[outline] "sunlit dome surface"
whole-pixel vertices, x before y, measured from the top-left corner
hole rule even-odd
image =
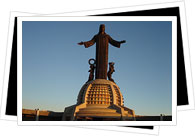
[[[92,81],[91,81],[87,83],[82,87],[78,96],[77,103],[78,104],[80,104],[85,103],[89,105],[93,104],[108,105],[116,104],[117,105],[122,106],[124,105],[123,100],[122,93],[121,95],[120,89],[114,82],[107,80],[101,79],[97,79]]]

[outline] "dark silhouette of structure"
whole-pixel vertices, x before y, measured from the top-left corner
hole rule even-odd
[[[103,24],[101,24],[99,28],[99,33],[94,36],[91,40],[86,42],[81,42],[77,44],[82,45],[84,45],[86,49],[87,48],[91,46],[95,43],[96,43],[96,70],[95,79],[107,79],[107,74],[108,58],[108,43],[109,43],[114,46],[120,48],[120,46],[121,44],[126,42],[125,40],[121,41],[117,41],[113,39],[107,34],[105,32],[105,25]]]
[[[113,83],[114,81],[114,79],[112,77],[113,72],[115,72],[114,67],[114,62],[110,62],[109,65],[109,70],[107,74],[108,78],[108,80],[112,81]]]
[[[100,25],[100,29],[98,34],[93,37],[91,41],[85,42],[81,42],[77,44],[86,46],[86,48],[92,46],[96,42],[96,60],[89,59],[90,70],[88,71],[90,72],[88,81],[82,86],[77,98],[77,103],[74,105],[65,108],[62,120],[71,120],[71,121],[75,120],[79,121],[83,120],[96,121],[113,121],[126,120],[130,121],[131,120],[135,120],[135,115],[134,110],[128,108],[124,106],[124,102],[122,94],[118,86],[112,78],[112,74],[114,71],[114,62],[109,63],[110,67],[108,73],[107,72],[108,62],[108,43],[109,43],[116,47],[120,48],[121,43],[125,43],[127,41],[117,41],[113,40],[110,36],[105,33],[105,25]],[[94,70],[96,71],[95,80],[93,80],[94,76]],[[107,74],[108,74],[109,81],[107,79]],[[95,62],[91,63],[92,60]]]
[[[91,69],[87,72],[90,72],[89,77],[87,82],[88,82],[94,79],[94,73],[95,69],[95,60],[94,59],[89,59],[88,64],[89,62],[90,68]],[[93,60],[94,62],[94,63],[91,63],[91,60]]]

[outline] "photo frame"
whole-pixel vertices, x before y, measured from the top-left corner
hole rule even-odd
[[[177,77],[180,78],[184,78],[181,80],[188,80],[189,84],[188,83],[186,87],[184,84],[184,87],[179,86],[178,89],[178,102],[182,105],[178,105],[178,110],[183,110],[194,109],[193,102],[193,92],[192,88],[191,73],[190,66],[185,64],[185,67],[187,67],[188,73],[187,75],[183,69],[184,62],[181,60],[182,61],[178,62],[178,71],[182,71],[179,73],[184,73],[181,75]],[[166,9],[167,7],[172,8],[178,8],[180,9],[179,14],[182,13],[181,20],[185,23],[181,23],[181,27],[187,27],[185,26],[186,22],[185,11],[184,2],[175,2],[173,3],[156,4],[150,5],[136,6],[139,10],[144,12],[143,10],[150,10],[152,9],[154,13],[155,11],[155,9],[163,9],[165,12],[169,10]],[[13,105],[10,105],[6,106],[7,100],[7,92],[12,92],[10,91],[12,88],[14,93],[15,89],[14,87],[9,89],[9,90],[6,87],[7,82],[4,81],[3,97],[2,103],[1,114],[1,118],[3,119],[12,120],[16,120],[16,111],[12,109],[15,109],[17,108]],[[10,40],[8,40],[9,46],[12,46],[13,31],[14,23],[14,18],[18,16],[25,16],[25,14],[29,14],[26,16],[32,15],[34,15],[30,13],[14,12],[16,13],[14,17],[13,12],[12,14],[13,16],[10,17],[10,21],[9,32],[11,29],[11,31],[8,36]],[[11,57],[11,48],[8,47],[7,52],[6,62],[8,66],[6,69],[8,74],[7,75],[5,70],[5,76],[4,76],[6,79],[6,75],[9,76],[9,68],[10,66],[9,61]],[[117,9],[119,10],[116,12],[114,11],[113,13],[118,13],[123,11],[123,8],[126,8],[125,12],[126,11],[137,11],[132,7],[122,7]],[[188,54],[189,52],[189,50],[187,40],[183,40],[186,41],[182,43],[183,47]],[[177,53],[183,57],[189,57],[189,55],[185,53],[183,55],[182,51],[183,52],[179,45],[178,50],[181,50]],[[183,101],[183,96],[187,96],[185,95],[187,94],[188,99],[191,99],[190,104],[186,103],[186,101]],[[5,112],[6,107],[8,107],[13,112],[7,115],[6,116]],[[187,36],[185,31],[183,35],[183,30],[182,32],[182,39]],[[176,16],[176,15],[170,12],[166,15],[172,16]],[[191,62],[187,62],[190,58],[186,59],[185,58],[185,63],[189,64]],[[17,96],[13,95],[11,96],[10,96],[12,100]],[[60,17],[66,15],[66,13],[61,13]],[[153,7],[149,9],[146,7],[151,7],[151,6]],[[110,130],[113,130],[112,127],[110,127]],[[115,130],[119,127],[117,127],[113,129]],[[102,127],[102,129],[104,128],[106,127]],[[127,14],[130,15],[130,13]],[[185,39],[187,39],[188,38],[184,38]],[[11,114],[13,114],[15,115],[11,115]],[[190,75],[190,77],[188,76],[189,75]]]
[[[72,17],[20,17],[18,23],[18,46],[19,44],[18,51],[18,63],[21,65],[18,65],[18,112],[20,116],[18,116],[18,123],[22,125],[34,124],[46,125],[50,124],[51,125],[86,125],[90,124],[91,125],[116,125],[120,122],[119,126],[120,125],[175,125],[176,123],[176,84],[177,86],[176,79],[177,76],[176,71],[176,63],[177,65],[176,56],[176,27],[176,18],[174,17],[121,17],[105,17]],[[86,121],[82,122],[82,121],[77,122],[73,121],[66,121],[62,122],[54,121],[53,122],[47,121],[47,123],[43,122],[36,122],[22,121],[22,115],[23,111],[21,110],[23,106],[22,100],[23,100],[22,94],[24,93],[22,87],[23,82],[22,77],[23,68],[21,67],[26,63],[23,63],[22,54],[25,54],[25,52],[20,52],[23,50],[22,45],[23,38],[22,36],[23,28],[22,26],[23,22],[29,24],[29,21],[33,21],[34,24],[37,20],[38,21],[37,23],[48,23],[51,21],[52,25],[54,23],[68,23],[77,24],[90,23],[88,24],[95,23],[101,21],[106,21],[106,23],[119,23],[120,20],[121,22],[120,23],[132,23],[137,23],[136,20],[139,23],[145,23],[155,21],[155,23],[159,23],[167,21],[172,23],[172,29],[171,27],[172,35],[172,67],[172,86],[171,84],[172,92],[172,102],[171,118],[173,119],[166,121],[155,121],[148,119],[148,121],[141,121],[143,120],[137,121],[102,121],[98,122],[94,121]],[[140,117],[136,116],[136,120]],[[148,118],[152,118],[154,117],[150,117],[145,116]],[[90,105],[91,103],[86,102]],[[98,81],[98,86],[99,84],[99,79]]]

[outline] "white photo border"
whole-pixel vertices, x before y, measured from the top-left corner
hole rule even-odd
[[[158,135],[159,133],[159,128],[161,127],[157,126],[153,126],[153,129],[150,130],[145,128],[137,128],[133,127],[129,126],[131,127],[119,126],[77,126],[75,127],[90,129],[96,129],[108,131],[112,131],[123,132],[134,133],[145,134]]]
[[[9,78],[11,62],[12,46],[14,30],[15,18],[15,17],[20,16],[24,16],[39,15],[37,14],[32,13],[16,12],[10,12],[9,28],[8,32],[8,36],[6,52],[6,56],[4,72],[3,90],[2,95],[1,106],[0,117],[1,119],[10,120],[17,120],[17,117],[12,115],[6,115],[6,110],[7,100],[8,92]]]
[[[11,65],[9,64],[7,60],[10,60],[11,56],[11,53],[9,57],[9,52],[11,52],[11,49],[11,48],[9,50],[9,45],[12,47],[13,29],[12,31],[14,25],[14,18],[18,16],[30,16],[39,13],[28,13],[18,11],[16,12],[12,12],[11,14],[9,26],[9,30],[8,39],[12,39],[10,40],[8,40],[7,48],[6,63],[7,65]],[[188,81],[187,84],[188,95],[189,101],[189,105],[183,105],[177,106],[177,108],[180,112],[180,110],[185,110],[194,109],[194,103],[193,99],[194,99],[192,94],[193,94],[192,82],[191,77],[191,67],[190,66],[185,64],[186,66],[186,72],[188,68],[189,70],[190,68],[189,72],[190,74],[188,74],[186,73],[186,77]],[[181,14],[184,10],[185,8],[183,5],[184,2],[175,2],[173,3],[155,4],[150,5],[132,6],[126,7],[128,12],[129,11],[132,10],[132,11],[136,11],[136,6],[138,9],[139,10],[144,10],[143,7],[147,7],[144,9],[149,10],[149,7],[152,6],[153,8],[154,9],[172,7],[176,7],[177,5],[180,9],[183,8],[180,11]],[[17,120],[17,116],[7,115],[5,115],[6,106],[7,96],[7,89],[5,86],[9,83],[4,81],[3,93],[2,94],[1,113],[1,119],[12,120]],[[10,67],[8,66],[7,67],[5,70],[4,77],[5,79],[7,74],[9,77],[9,71]],[[183,48],[186,48],[187,54],[188,56],[189,51],[189,47],[187,46],[185,42],[183,42]],[[183,19],[184,24],[186,24],[186,20],[183,18],[186,18],[184,14],[181,16],[181,22]],[[122,127],[117,127],[113,129],[113,126],[109,128],[111,129],[109,130],[117,130],[115,129],[120,128]],[[185,35],[188,40],[186,33],[184,36],[182,31],[182,37],[183,39]],[[186,64],[186,62],[191,63],[187,60],[190,60],[190,58],[186,60],[186,59],[185,60],[185,62]],[[98,128],[100,128],[105,129],[105,127],[98,126]],[[181,28],[185,27],[187,26],[183,26],[182,22],[181,24]],[[61,15],[66,16],[66,13],[62,13]],[[121,10],[125,7],[121,7],[119,12],[121,12]],[[154,128],[159,128],[156,126],[154,126]],[[186,56],[186,54],[184,54],[185,58],[187,57]],[[89,11],[91,12],[95,11],[93,10]],[[109,127],[109,126],[106,126],[106,129]],[[191,82],[189,87],[189,82]],[[84,11],[79,11],[82,12],[86,12]],[[57,14],[56,15],[52,14],[52,15],[56,16]],[[140,129],[137,130],[140,132]],[[101,9],[99,10],[103,10],[105,9]],[[190,95],[191,99],[189,97]],[[186,28],[184,29],[187,30]],[[152,130],[147,130],[150,131]],[[135,10],[134,8],[135,6]],[[114,7],[113,9],[115,9]],[[11,21],[12,19],[13,21]],[[12,43],[10,44],[8,43]],[[130,129],[129,127],[128,129]],[[136,127],[135,129],[137,129]],[[124,129],[123,131],[125,131]],[[78,13],[77,14],[78,16]]]
[[[18,27],[17,31],[18,39],[17,38],[18,51],[17,49],[18,54],[17,63],[18,61],[17,69],[18,67],[17,73],[18,89],[17,87],[18,93],[17,91],[18,99],[18,111],[17,109],[18,115],[18,125],[109,125],[113,126],[113,125],[117,126],[132,125],[138,126],[149,125],[149,126],[154,125],[176,125],[176,121],[177,93],[177,34],[177,26],[176,17],[123,17],[107,17],[109,16],[97,17],[91,16],[85,17],[80,17],[82,16],[78,17],[19,17],[17,23]],[[172,121],[82,121],[50,121],[44,122],[38,121],[22,121],[22,22],[25,21],[172,21]]]

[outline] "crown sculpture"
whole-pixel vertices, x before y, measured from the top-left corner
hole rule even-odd
[[[107,73],[108,65],[108,47],[109,43],[115,47],[120,48],[121,44],[126,42],[125,40],[121,41],[117,41],[113,39],[107,34],[105,32],[105,25],[101,24],[99,28],[99,33],[94,36],[90,41],[77,43],[80,45],[84,45],[86,49],[96,43],[96,59],[89,59],[88,63],[90,64],[89,76],[88,80],[82,87],[78,95],[77,102],[76,104],[65,108],[62,120],[71,121],[81,120],[90,121],[107,121],[130,120],[135,120],[135,115],[134,110],[124,107],[124,102],[122,94],[119,87],[114,81],[112,77],[113,72],[115,72],[114,67],[114,62],[109,62],[109,69]],[[94,77],[94,72],[95,74],[95,80]],[[107,79],[108,76],[108,81]]]

